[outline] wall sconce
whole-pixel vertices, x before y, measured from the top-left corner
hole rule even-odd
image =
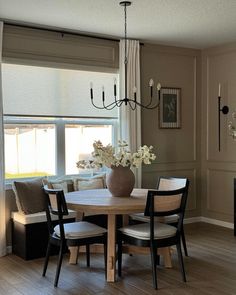
[[[223,114],[228,114],[229,110],[229,107],[227,106],[223,106],[221,109],[221,84],[219,84],[218,101],[218,141],[219,139],[218,144],[219,152],[221,149],[221,135],[220,128],[221,124],[220,115],[221,111]]]
[[[236,128],[232,121],[230,121],[228,125],[229,133],[230,136],[232,136],[233,140],[236,140]],[[232,114],[232,120],[234,121],[236,118],[236,112],[235,110]]]

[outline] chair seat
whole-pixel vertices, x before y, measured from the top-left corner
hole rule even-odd
[[[145,240],[149,240],[150,238],[150,227],[149,223],[141,223],[143,224],[132,225],[124,227],[119,229],[123,234],[140,239]],[[176,227],[162,223],[156,222],[154,225],[155,230],[154,231],[154,238],[157,239],[163,239],[175,236],[177,230]]]
[[[158,222],[170,224],[173,223],[177,223],[179,219],[179,216],[177,214],[173,214],[173,215],[159,217],[154,217],[154,220]],[[132,220],[135,220],[143,222],[148,222],[150,221],[150,217],[148,216],[144,216],[144,213],[134,213],[136,214],[131,214],[130,216]]]
[[[91,223],[83,221],[78,221],[80,222],[68,223],[64,224],[65,238],[68,239],[79,239],[93,237],[102,235],[107,232],[106,229]],[[60,229],[58,224],[54,229],[56,235],[60,237]]]

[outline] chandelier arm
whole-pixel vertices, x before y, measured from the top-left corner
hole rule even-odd
[[[115,102],[118,108],[123,102],[123,100],[122,99],[118,99],[118,101],[116,95],[115,98]],[[120,102],[121,102],[121,103],[120,104]]]
[[[117,106],[118,108],[123,102],[123,100],[115,100],[115,101],[111,103],[106,106],[105,105],[103,101],[103,108],[108,109],[106,110],[110,110]]]
[[[137,105],[134,100],[129,100],[128,102],[131,109],[134,110],[136,109],[136,105]],[[131,103],[134,102],[134,105]]]
[[[157,104],[156,102],[155,107],[158,107],[160,103],[160,90],[158,90]],[[153,102],[152,97],[151,95],[150,100],[150,102],[146,105],[144,106],[147,108],[152,105],[152,100]]]
[[[145,105],[140,103],[141,102],[136,101],[135,103],[137,103],[135,104],[146,109],[154,109],[158,107],[160,103],[159,104],[159,100],[155,105],[150,106],[150,104]],[[133,99],[132,101],[134,101]]]
[[[124,102],[124,100],[123,99],[119,100],[119,103],[117,105],[118,107],[122,107],[121,106]]]
[[[98,109],[104,109],[104,107],[102,107],[95,105],[92,99],[91,98],[91,102],[94,107]]]
[[[91,102],[94,107],[98,109],[102,109],[100,110],[104,109],[111,110],[116,106],[118,107],[120,106],[119,103],[121,101],[123,100],[116,100],[115,102],[111,103],[110,104],[106,106],[103,100],[103,106],[97,106],[93,101],[93,99],[91,99]]]

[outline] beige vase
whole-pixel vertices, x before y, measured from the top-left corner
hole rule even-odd
[[[113,197],[129,197],[134,187],[135,182],[135,178],[134,174],[130,168],[131,167],[126,167],[120,166],[116,167],[114,165],[111,169],[110,173],[108,174],[106,178],[106,182],[108,189],[111,193]]]

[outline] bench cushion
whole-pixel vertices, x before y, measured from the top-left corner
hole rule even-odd
[[[32,214],[23,214],[19,212],[12,212],[12,217],[13,221],[15,221],[25,225],[28,224],[32,224],[36,223],[45,222],[47,221],[45,212],[39,212]],[[69,214],[70,215],[64,216],[64,219],[76,218],[76,211],[72,210],[68,210]],[[56,220],[58,219],[57,216],[53,215],[52,216],[52,220]]]

